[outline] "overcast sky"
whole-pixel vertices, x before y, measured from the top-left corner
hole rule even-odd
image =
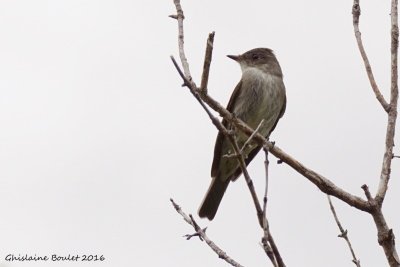
[[[199,105],[187,90],[170,62],[169,55],[177,56],[177,22],[167,16],[176,12],[172,1],[104,0],[13,0],[0,0],[0,266],[228,266],[202,242],[195,238],[187,242],[182,236],[193,231],[172,208],[168,198],[173,197],[187,213],[195,214],[210,183],[210,170],[217,131]],[[206,39],[209,32],[216,31],[209,86],[209,94],[225,106],[241,74],[240,67],[225,55],[242,53],[255,47],[267,47],[274,50],[283,70],[288,99],[286,112],[271,137],[280,148],[351,193],[364,197],[360,186],[365,183],[376,193],[383,156],[386,117],[370,88],[353,33],[351,11],[352,1],[211,1],[182,1],[185,14],[185,46],[193,77],[199,83]],[[271,155],[268,213],[270,228],[287,266],[354,266],[346,243],[337,237],[339,232],[330,212],[326,197],[316,187],[285,164],[279,165]],[[208,226],[207,235],[243,266],[271,266],[259,243],[262,235],[245,181],[241,178],[228,188],[217,215],[212,222],[197,219],[202,227]],[[361,31],[377,81],[384,95],[388,97],[390,82],[390,1],[362,1]],[[339,216],[350,237],[363,266],[387,266],[384,254],[377,242],[376,230],[371,217],[333,198]],[[399,163],[395,159],[384,211],[388,225],[400,237],[399,194]],[[5,262],[7,254],[39,256],[92,254],[106,257],[103,262]],[[264,158],[261,154],[250,165],[249,170],[259,193],[264,189]]]

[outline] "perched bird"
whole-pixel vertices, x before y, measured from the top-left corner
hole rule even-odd
[[[232,94],[227,107],[228,110],[255,130],[263,119],[264,121],[258,131],[262,135],[268,138],[276,126],[278,121],[284,115],[286,104],[286,97],[281,68],[272,50],[267,48],[255,48],[239,56],[228,55],[228,57],[239,63],[242,71],[242,76],[240,81],[237,85]],[[210,221],[214,218],[220,203],[230,181],[234,181],[241,175],[242,171],[236,158],[227,156],[234,153],[231,143],[223,133],[219,132],[216,141],[214,151],[214,157],[211,170],[212,181],[198,212],[200,217],[207,217]],[[247,166],[262,147],[252,141],[244,151],[245,161]],[[237,131],[236,136],[240,149],[248,138],[244,133]],[[230,130],[234,127],[224,119],[221,123]]]

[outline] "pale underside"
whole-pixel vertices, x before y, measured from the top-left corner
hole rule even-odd
[[[285,88],[281,77],[263,72],[256,68],[243,68],[242,81],[237,85],[241,88],[236,88],[237,92],[232,95],[233,107],[231,111],[239,118],[249,125],[251,128],[256,129],[262,120],[265,120],[259,130],[260,135],[268,137],[275,124],[283,114],[283,110],[285,105]],[[214,155],[214,160],[218,162],[218,166],[213,166],[212,174],[213,178],[217,177],[223,181],[231,177],[235,172],[238,167],[238,163],[236,157],[225,157],[222,155],[228,155],[233,153],[232,145],[226,137],[223,137],[220,143],[215,146],[221,146],[219,155]],[[249,137],[239,131],[236,131],[236,136],[240,149]],[[253,150],[257,148],[256,144],[253,142],[244,151],[245,157]],[[233,180],[237,178],[233,176]]]

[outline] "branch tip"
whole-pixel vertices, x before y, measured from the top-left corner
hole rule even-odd
[[[185,221],[189,224],[195,229],[196,233],[192,235],[185,235],[185,237],[190,237],[189,239],[194,236],[198,235],[200,239],[203,239],[206,243],[219,257],[227,262],[231,265],[237,267],[243,267],[240,264],[231,258],[220,248],[212,241],[209,239],[205,232],[206,228],[202,229],[198,226],[194,219],[192,215],[188,216],[179,208],[179,209],[180,210],[176,209],[179,214],[183,217]],[[174,202],[172,198],[170,198],[170,201],[174,204],[174,208],[175,206],[179,207],[177,203]]]
[[[365,184],[360,187],[364,190],[365,197],[366,196],[368,201],[371,202],[374,200],[369,190],[369,187]]]

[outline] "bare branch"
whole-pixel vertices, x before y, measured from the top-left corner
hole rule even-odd
[[[263,228],[264,236],[261,241],[264,250],[274,266],[284,267],[285,265],[280,255],[279,251],[269,230],[269,225],[268,221],[266,217],[266,205],[268,182],[268,167],[266,167],[266,174],[267,178],[266,185],[266,189],[264,199],[264,203],[262,213],[262,223],[261,227]],[[249,188],[252,193],[252,196],[256,196],[253,185],[252,181],[248,182],[248,185],[252,185]],[[255,200],[256,210],[258,205],[258,198]],[[238,148],[238,146],[235,140],[233,140],[234,144],[233,145]],[[238,157],[242,156],[243,161],[243,155],[234,155]],[[241,165],[242,168],[247,168],[241,164]],[[247,173],[247,170],[242,172]]]
[[[395,130],[397,116],[398,88],[398,38],[399,36],[398,19],[397,0],[392,0],[391,19],[391,79],[391,87],[390,106],[390,110],[388,113],[388,121],[386,135],[385,147],[385,151],[382,166],[380,181],[379,185],[378,190],[375,197],[379,204],[382,204],[387,190],[390,177],[391,169],[391,164],[393,157],[393,153]]]
[[[400,267],[400,260],[395,247],[395,237],[392,229],[389,228],[382,212],[382,209],[378,206],[376,206],[376,210],[372,211],[372,216],[374,220],[378,233],[378,242],[382,247],[384,251],[389,264],[392,267]]]
[[[264,251],[267,255],[271,261],[271,262],[274,267],[278,267],[278,264],[274,256],[273,250],[272,249],[268,242],[268,241],[265,237],[267,232],[265,230],[264,233],[264,237],[262,238],[261,245]]]
[[[209,74],[212,56],[213,46],[215,32],[211,32],[213,33],[210,33],[208,38],[207,41],[205,56],[203,68],[201,83],[200,87],[200,91],[205,94],[207,94],[208,88],[207,89],[208,84]]]
[[[193,237],[197,237],[195,236],[200,237],[198,238],[202,241],[204,241],[202,237],[196,232],[197,233],[191,234],[187,234],[182,237],[184,237],[188,240],[189,240]],[[206,227],[201,230],[204,232],[206,232],[207,228],[208,227]]]
[[[387,259],[391,267],[400,267],[400,261],[395,246],[395,237],[393,231],[388,226],[384,216],[382,212],[382,206],[372,197],[368,187],[365,183],[362,187],[368,200],[370,204],[372,209],[370,213],[374,220],[377,229],[378,235],[378,242],[382,247],[385,253]]]
[[[337,225],[341,233],[338,237],[345,239],[349,247],[350,251],[352,255],[352,262],[356,264],[357,267],[361,267],[360,262],[360,260],[358,260],[353,249],[350,241],[348,237],[348,233],[347,230],[344,230],[339,220],[332,202],[330,197],[328,194],[327,196],[331,211],[333,215]]]
[[[264,123],[264,119],[263,118],[257,127],[254,131],[249,137],[244,144],[241,149],[240,152],[243,153],[243,152],[247,147],[253,138],[254,136],[259,130],[263,124]]]
[[[171,59],[174,65],[184,82],[183,86],[187,86],[192,94],[203,108],[206,112],[214,124],[219,123],[219,120],[215,118],[208,108],[204,103],[199,94],[199,91],[196,86],[194,82],[189,80],[182,71],[173,56],[170,56]]]
[[[170,200],[173,206],[178,213],[182,216],[184,220],[194,228],[196,232],[207,244],[219,257],[220,258],[224,260],[232,266],[238,267],[242,267],[242,265],[241,265],[226,254],[226,252],[219,248],[214,242],[209,239],[205,232],[200,228],[191,215],[189,216],[184,213],[179,205],[171,198]]]
[[[273,238],[269,230],[269,223],[268,224],[268,221],[266,225],[268,226],[266,229],[267,229],[268,237],[268,241],[270,244],[275,257],[279,267],[285,267],[286,265],[284,263],[279,251]],[[266,221],[267,221],[266,217],[264,217]]]
[[[268,197],[269,172],[269,169],[268,150],[264,148],[263,149],[265,153],[265,162],[264,160],[266,175],[266,182],[263,201],[263,226],[264,236],[262,240],[262,244],[264,245],[264,249],[268,254],[268,243],[269,243],[274,256],[278,265],[279,266],[283,267],[285,265],[278,249],[269,229],[269,223],[266,214],[267,203]]]
[[[310,169],[286,153],[277,146],[270,143],[271,142],[264,141],[264,144],[268,146],[269,151],[275,156],[290,166],[303,176],[307,178],[311,182],[317,186],[321,191],[325,193],[336,197],[340,199],[350,205],[361,210],[369,212],[370,208],[369,203],[357,196],[355,196],[349,193],[337,186],[331,181],[323,176]],[[262,140],[258,134],[256,137],[260,142]]]
[[[267,204],[268,198],[268,193],[269,175],[269,166],[268,153],[268,149],[264,148],[263,148],[265,155],[265,159],[264,163],[266,176],[266,181],[264,194],[263,203],[263,213],[265,217]]]
[[[271,246],[270,243],[271,240],[273,240],[270,234],[269,229],[269,223],[266,217],[264,215],[263,220],[263,231],[264,235],[261,240],[261,243],[264,250],[266,254],[270,259],[274,267],[285,266],[283,262],[280,263],[282,264],[278,264],[278,261],[274,251]],[[278,253],[278,254],[280,258],[279,251]]]
[[[367,185],[364,184],[362,187],[368,200],[370,204],[372,209],[370,213],[374,220],[377,229],[378,235],[378,242],[382,247],[385,253],[387,259],[391,267],[400,267],[400,261],[395,246],[395,237],[393,231],[388,226],[384,216],[382,212],[382,207],[372,196]]]
[[[178,33],[179,31],[178,38],[179,52],[180,58],[182,63],[185,76],[190,82],[192,81],[192,77],[189,69],[189,65],[184,51],[184,36],[183,21],[185,17],[184,16],[183,10],[180,3],[180,0],[174,0],[174,3],[177,11],[177,15],[174,15],[178,22]]]
[[[273,265],[277,267],[285,267],[283,260],[280,255],[279,251],[269,230],[269,224],[264,212],[262,209],[255,191],[254,185],[251,179],[247,170],[245,162],[236,140],[232,134],[229,134],[228,137],[230,139],[233,148],[237,157],[244,176],[254,202],[257,213],[258,218],[260,225],[264,232],[264,236],[262,240],[263,247],[267,255],[270,259]],[[270,248],[268,242],[271,246]]]
[[[357,42],[358,47],[361,54],[370,83],[374,93],[377,99],[380,103],[386,112],[389,112],[390,108],[389,104],[387,102],[384,98],[380,91],[376,82],[373,74],[371,65],[370,65],[368,57],[365,51],[361,37],[361,33],[359,29],[359,18],[361,13],[361,9],[359,4],[359,0],[354,0],[354,1],[352,9],[353,19],[353,23],[354,31]]]
[[[375,200],[377,204],[373,206],[372,214],[378,233],[378,243],[383,247],[385,254],[390,266],[395,267],[393,266],[400,267],[400,260],[395,247],[395,237],[393,231],[388,226],[382,211],[382,205],[387,192],[391,169],[391,165],[393,157],[393,153],[395,130],[397,117],[398,95],[398,46],[399,42],[398,11],[398,0],[392,0],[391,7],[391,82],[390,105],[388,116],[388,121],[386,134],[385,147],[379,186],[374,200]]]
[[[246,165],[244,159],[237,142],[233,134],[228,134],[227,136],[229,139],[231,143],[238,160],[238,161],[247,185],[249,189],[256,209],[259,223],[262,228],[263,226],[263,216],[262,218],[263,213],[257,195],[255,191],[254,185],[247,170]]]
[[[268,242],[270,238],[269,231],[269,223],[266,217],[267,197],[268,192],[269,174],[269,172],[268,149],[264,149],[265,155],[265,159],[264,163],[265,167],[265,175],[266,179],[264,195],[263,202],[263,208],[262,212],[264,220],[263,222],[263,226],[264,236],[262,239],[262,243],[264,250],[268,256],[269,252],[270,253],[272,254],[273,252],[271,247]]]
[[[364,190],[365,195],[367,198],[367,200],[373,204],[374,204],[374,200],[375,201],[372,197],[371,192],[370,194],[369,187],[365,184],[360,187]]]

